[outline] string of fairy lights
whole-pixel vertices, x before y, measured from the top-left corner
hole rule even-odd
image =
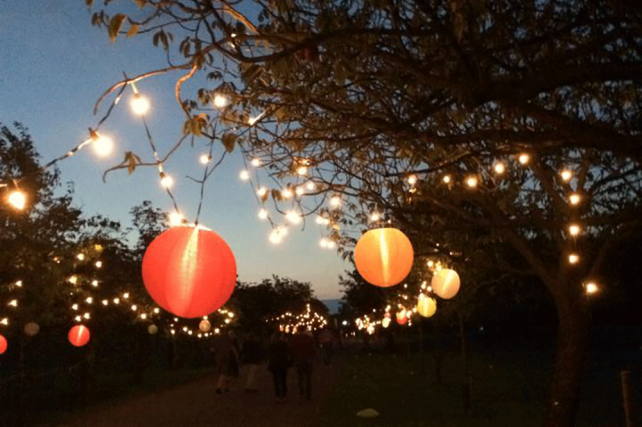
[[[288,334],[294,334],[304,327],[311,331],[314,331],[322,329],[328,326],[328,323],[326,317],[313,310],[308,302],[304,311],[298,314],[294,314],[291,312],[287,312],[275,317],[266,320],[266,322],[278,325],[279,331]]]

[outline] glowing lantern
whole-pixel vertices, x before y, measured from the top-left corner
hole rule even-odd
[[[40,329],[38,324],[34,322],[28,322],[24,327],[24,332],[26,335],[31,337],[37,335]]]
[[[408,319],[407,314],[405,309],[402,309],[396,313],[396,319],[398,324],[400,325],[404,325],[407,323]]]
[[[385,317],[382,321],[382,327],[384,328],[388,328],[391,322],[391,319],[389,317]]]
[[[4,336],[0,335],[0,355],[4,354],[7,349],[8,345],[6,338]]]
[[[435,294],[444,299],[449,299],[455,296],[459,290],[460,286],[460,279],[458,275],[455,271],[448,269],[442,269],[435,272],[431,282],[431,285]]]
[[[417,308],[417,312],[424,317],[431,317],[435,314],[437,306],[437,301],[433,298],[431,298],[421,294],[418,300]]]
[[[368,231],[359,239],[354,251],[354,258],[356,267],[361,276],[368,282],[376,286],[387,287],[395,285],[404,280],[410,272],[414,259],[414,253],[412,245],[407,236],[399,230],[394,228],[381,228]]]
[[[205,319],[201,321],[199,325],[199,330],[204,333],[209,331],[211,328],[211,323],[206,319]]]
[[[143,281],[148,292],[154,301],[161,307],[178,316],[189,318],[201,317],[216,311],[229,299],[235,286],[237,273],[234,255],[224,240],[217,233],[200,227],[180,226],[168,229],[152,241],[144,255],[142,269]]]
[[[87,344],[90,338],[90,334],[89,330],[86,326],[82,325],[76,325],[70,329],[68,334],[68,338],[71,344],[77,347],[81,347]]]
[[[156,325],[152,324],[148,326],[148,330],[147,328],[149,334],[154,335],[158,332],[158,327]]]

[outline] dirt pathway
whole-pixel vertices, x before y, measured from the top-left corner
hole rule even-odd
[[[315,366],[313,378],[313,400],[299,405],[297,380],[295,369],[290,369],[288,376],[288,387],[290,401],[284,404],[276,404],[273,393],[271,374],[263,367],[258,377],[258,393],[245,393],[243,389],[245,372],[241,372],[241,378],[233,384],[229,393],[222,395],[215,394],[216,378],[207,378],[169,390],[151,394],[112,404],[106,404],[74,416],[57,427],[137,427],[141,426],[166,427],[206,427],[214,426],[237,427],[314,427],[321,409],[322,403],[338,377],[338,366],[326,367],[319,364]]]

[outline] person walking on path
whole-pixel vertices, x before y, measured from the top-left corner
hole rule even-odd
[[[329,366],[331,364],[333,353],[333,344],[334,338],[332,332],[328,327],[322,330],[319,336],[319,341],[323,349],[323,354],[325,366]]]
[[[292,349],[298,377],[299,391],[300,401],[310,401],[312,392],[312,378],[313,364],[316,357],[316,351],[314,338],[307,326],[303,326],[293,337],[292,342]]]
[[[290,347],[284,339],[283,334],[275,333],[272,337],[271,343],[268,350],[268,357],[269,359],[268,368],[273,377],[275,394],[276,398],[276,403],[282,403],[287,401],[287,373],[292,364]]]
[[[217,372],[219,376],[217,386],[216,393],[221,394],[229,391],[229,384],[234,376],[238,374],[238,346],[233,331],[229,331],[228,334],[223,334],[217,338],[215,345]]]
[[[247,365],[248,369],[245,388],[245,392],[256,392],[257,390],[255,383],[256,376],[263,357],[263,350],[261,344],[254,333],[250,332],[247,336],[243,344],[242,355],[243,362]]]

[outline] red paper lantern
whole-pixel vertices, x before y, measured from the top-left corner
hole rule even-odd
[[[7,349],[8,345],[8,343],[5,337],[1,335],[0,336],[0,355],[4,354]]]
[[[228,244],[217,233],[200,227],[180,226],[168,229],[152,241],[145,253],[142,266],[143,281],[148,292],[154,301],[164,309],[178,316],[188,318],[202,317],[216,311],[229,299],[236,283],[237,272],[235,258]]]
[[[407,314],[405,309],[402,309],[396,313],[396,320],[399,325],[404,325],[407,323],[408,319]]]
[[[81,347],[85,345],[89,342],[90,338],[90,331],[86,326],[82,325],[76,325],[70,329],[68,334],[68,338],[71,344],[77,347]]]
[[[393,286],[404,280],[410,272],[414,261],[414,253],[412,245],[407,236],[399,230],[394,228],[379,228],[370,230],[361,236],[354,249],[354,259],[357,270],[366,281],[376,286],[385,287]]]

